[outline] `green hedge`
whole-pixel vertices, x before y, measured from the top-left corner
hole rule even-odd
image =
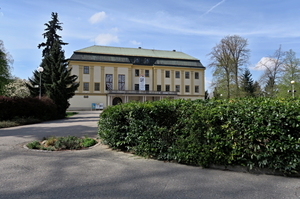
[[[57,118],[56,106],[52,101],[51,99],[44,97],[40,98],[42,99],[28,97],[26,98],[13,97],[13,98],[8,97],[0,96],[0,121],[8,120],[12,120],[16,118],[34,118],[42,120],[49,120]]]
[[[102,112],[99,122],[99,135],[106,144],[113,148],[131,151],[139,155],[157,158],[161,160],[176,161],[182,163],[207,167],[213,164],[220,165],[238,165],[247,166],[250,170],[254,167],[271,169],[291,174],[300,170],[300,100],[285,100],[262,98],[254,99],[244,99],[225,101],[206,101],[200,100],[192,101],[179,99],[140,103],[133,102],[110,107]]]

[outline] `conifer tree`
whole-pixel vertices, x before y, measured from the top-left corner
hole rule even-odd
[[[240,86],[241,84],[241,90],[244,92],[245,96],[252,97],[254,96],[255,89],[254,84],[254,82],[252,78],[252,75],[248,69],[245,69],[245,70],[241,77],[241,81]]]
[[[76,81],[78,77],[75,75],[71,75],[71,69],[66,68],[68,64],[63,51],[62,46],[67,44],[62,41],[60,36],[56,33],[58,30],[62,30],[61,23],[59,23],[58,17],[57,13],[52,13],[52,20],[45,24],[46,28],[45,31],[46,31],[43,35],[46,41],[38,45],[39,48],[44,48],[42,52],[42,62],[40,65],[44,70],[41,75],[42,89],[42,95],[48,96],[57,105],[58,118],[64,118],[66,110],[69,106],[68,100],[75,94],[75,90],[77,89],[79,85]],[[31,96],[37,96],[39,93],[39,89],[34,88],[34,85],[39,85],[40,77],[39,73],[36,69],[33,73],[33,78],[29,79],[30,83],[31,84],[27,84],[30,90]]]

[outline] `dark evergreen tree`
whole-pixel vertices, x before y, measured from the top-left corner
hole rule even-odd
[[[248,69],[245,69],[245,70],[241,77],[241,81],[240,85],[241,90],[245,93],[245,96],[253,97],[254,95],[255,89],[252,77],[252,75]]]
[[[43,59],[41,64],[40,65],[44,70],[42,74],[40,74],[40,72],[36,70],[33,73],[33,77],[28,79],[30,83],[26,85],[29,89],[32,97],[38,96],[40,91],[36,86],[39,85],[40,81],[40,75],[42,79],[41,92],[42,97],[46,92],[44,85],[45,82],[49,82],[49,71],[47,67],[44,62],[45,62],[45,58],[48,56],[55,41],[57,41],[61,45],[66,45],[69,43],[66,43],[61,40],[61,36],[57,35],[57,31],[62,31],[63,29],[61,25],[62,23],[59,22],[57,13],[52,12],[51,16],[51,20],[47,23],[43,24],[46,26],[45,31],[45,33],[43,33],[43,37],[47,40],[38,45],[38,48],[44,48],[42,52],[42,55]]]
[[[210,99],[209,94],[207,89],[205,92],[205,100],[209,100]]]
[[[44,83],[45,91],[46,89],[46,94],[49,98],[53,100],[57,107],[58,114],[60,118],[64,118],[67,109],[70,105],[68,101],[70,98],[74,96],[76,88],[80,85],[77,83],[75,83],[78,77],[75,75],[71,75],[71,69],[68,69],[67,66],[68,64],[65,58],[64,53],[60,44],[55,40],[53,47],[50,52],[49,56],[45,57],[45,67],[50,68],[49,79],[50,81]]]
[[[33,78],[29,79],[30,84],[26,85],[29,87],[31,95],[35,96],[39,95],[39,89],[35,88],[34,85],[39,85],[40,76],[41,75],[42,89],[42,95],[48,96],[55,103],[57,107],[58,117],[61,118],[65,117],[65,113],[69,105],[68,101],[74,94],[79,85],[76,81],[78,77],[75,75],[71,75],[71,69],[66,68],[68,64],[63,51],[62,46],[67,44],[62,41],[60,36],[55,33],[59,30],[62,30],[61,23],[59,23],[57,13],[52,13],[52,20],[45,24],[48,27],[44,30],[46,31],[43,35],[46,41],[38,45],[39,48],[44,48],[42,52],[42,63],[39,65],[45,69],[40,75],[37,69],[33,74]]]

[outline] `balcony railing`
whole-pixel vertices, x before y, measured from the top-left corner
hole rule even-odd
[[[132,94],[149,95],[177,95],[177,92],[175,91],[148,91],[144,90],[146,91],[138,90],[111,90],[110,89],[109,94]]]

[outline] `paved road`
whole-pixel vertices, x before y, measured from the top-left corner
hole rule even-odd
[[[0,129],[0,198],[44,199],[53,198],[57,199],[62,198],[99,198],[108,199],[161,198],[165,199],[186,198],[247,198],[251,199],[258,198],[300,198],[300,179],[266,175],[257,175],[246,173],[208,169],[140,158],[131,154],[113,151],[102,145],[86,150],[79,151],[47,152],[28,150],[22,147],[25,143],[48,136],[61,136],[72,135],[81,136],[86,135],[96,137],[99,112],[83,112],[68,119],[46,122],[39,124],[4,129]]]

